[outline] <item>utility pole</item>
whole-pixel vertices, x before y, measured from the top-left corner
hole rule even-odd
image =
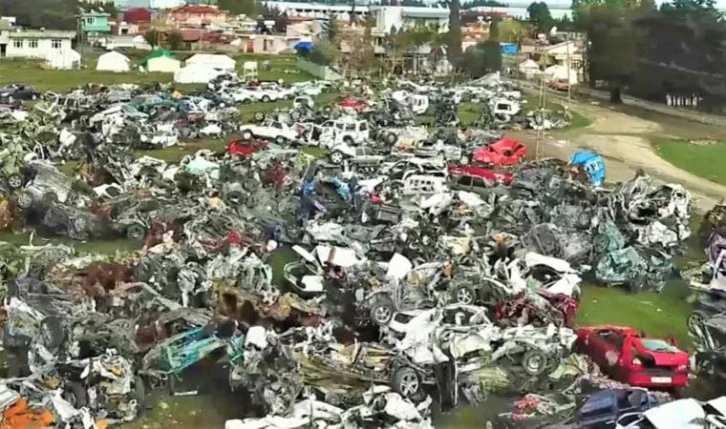
[[[566,32],[566,60],[567,72],[566,70],[567,76],[567,102],[566,107],[569,113],[569,111],[571,100],[571,75],[570,77],[571,70],[570,47],[570,32]]]
[[[535,115],[535,121],[538,121],[538,118],[544,118],[544,113],[546,106],[546,92],[544,75],[540,73],[539,78],[540,82],[539,95],[539,109],[537,115]],[[537,124],[535,152],[535,159],[539,160],[541,156],[540,152],[541,144],[543,137],[543,130],[541,124]],[[542,53],[540,59],[540,61],[543,71],[546,67],[546,54]]]

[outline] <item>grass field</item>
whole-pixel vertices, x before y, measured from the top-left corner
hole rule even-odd
[[[726,170],[721,162],[726,159],[726,141],[721,141],[699,140],[695,141],[677,140],[664,140],[655,142],[655,147],[657,152],[661,157],[675,166],[696,175],[720,184],[726,184]]]
[[[42,91],[64,91],[91,83],[109,85],[126,83],[149,84],[160,82],[171,82],[173,78],[173,73],[143,73],[136,70],[125,73],[101,72],[95,70],[97,55],[88,55],[85,61],[83,70],[45,70],[40,67],[40,60],[15,60],[5,59],[0,62],[0,86],[12,83],[22,83],[33,86]],[[237,59],[237,66],[240,72],[245,61],[258,61],[258,71],[260,80],[277,80],[282,79],[286,82],[294,82],[314,79],[311,75],[297,69],[295,57],[283,56],[271,58],[267,57],[239,55]],[[270,71],[265,70],[262,65],[262,61],[270,61]],[[136,66],[137,61],[132,58],[132,68]],[[183,86],[191,89],[193,85]]]

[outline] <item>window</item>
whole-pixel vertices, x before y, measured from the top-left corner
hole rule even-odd
[[[38,41],[36,40],[29,40],[28,43],[28,47],[32,49],[37,49],[38,47]]]
[[[51,48],[54,49],[60,49],[62,45],[62,40],[60,39],[52,39],[51,42]]]
[[[496,106],[496,110],[501,111],[509,111],[510,109],[510,105],[502,103],[501,103]]]
[[[345,130],[347,131],[351,131],[355,132],[356,130],[356,123],[352,122],[345,124]]]
[[[94,25],[94,18],[92,17],[88,17],[90,18],[86,18],[85,21],[87,25]]]
[[[16,48],[23,48],[23,42],[25,42],[21,39],[14,39],[13,42],[13,47]]]
[[[627,415],[623,416],[619,419],[617,423],[619,426],[626,427],[631,424],[638,422],[642,418],[641,415],[635,414],[630,414],[632,415]]]

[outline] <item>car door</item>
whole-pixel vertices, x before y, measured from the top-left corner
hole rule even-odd
[[[603,372],[616,379],[622,375],[620,370],[620,360],[624,343],[624,336],[616,330],[603,329],[594,334],[591,339],[591,345],[594,355],[591,355]]]

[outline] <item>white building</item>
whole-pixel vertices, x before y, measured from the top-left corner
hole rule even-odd
[[[334,15],[339,19],[345,21],[349,20],[351,13],[360,18],[367,16],[370,7],[357,5],[354,7],[344,4],[337,5],[310,3],[303,3],[279,1],[262,1],[262,3],[269,7],[286,13],[288,17],[299,17],[315,19],[325,19]]]
[[[7,33],[7,44],[5,50],[5,56],[17,58],[32,58],[45,59],[55,52],[60,51],[66,52],[72,50],[72,40],[77,34],[73,31],[45,30],[12,30]]]
[[[389,34],[394,27],[397,31],[418,26],[428,26],[438,28],[439,32],[447,32],[449,20],[449,9],[440,7],[413,7],[391,6],[371,6],[368,11],[376,17],[376,25],[374,32],[381,34]]]

